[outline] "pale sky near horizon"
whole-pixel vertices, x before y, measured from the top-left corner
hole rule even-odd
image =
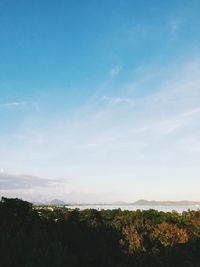
[[[167,1],[99,0],[56,1],[34,0],[27,1],[1,0],[0,5],[0,182],[0,195],[23,198],[32,201],[42,201],[58,198],[66,201],[85,202],[135,201],[140,198],[162,200],[199,200],[200,176],[200,19],[200,2],[196,0]]]

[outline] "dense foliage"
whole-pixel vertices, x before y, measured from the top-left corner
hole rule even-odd
[[[136,211],[106,210],[99,211],[91,209],[81,211],[55,207],[51,208],[46,207],[34,208],[30,203],[17,199],[12,199],[2,198],[0,202],[0,267],[13,267],[17,266],[24,267],[60,267],[64,266],[69,267],[127,267],[158,266],[195,267],[200,266],[200,211],[188,211],[181,214],[174,212],[159,212],[155,210],[142,211],[138,210]]]

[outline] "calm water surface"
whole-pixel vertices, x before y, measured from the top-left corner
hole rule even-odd
[[[193,206],[146,206],[128,205],[73,205],[71,206],[66,206],[66,208],[76,209],[77,208],[81,210],[88,209],[94,209],[99,210],[106,209],[104,210],[111,209],[109,210],[116,209],[126,210],[133,211],[138,210],[138,209],[142,210],[146,210],[153,209],[160,211],[169,212],[174,211],[172,210],[179,212],[190,210],[200,210],[200,206],[199,205]]]

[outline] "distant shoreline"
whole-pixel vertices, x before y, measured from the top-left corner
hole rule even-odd
[[[122,202],[104,203],[69,203],[59,200],[54,200],[49,202],[43,203],[32,203],[36,206],[44,205],[44,206],[48,205],[53,206],[67,206],[71,207],[76,206],[147,206],[151,207],[156,206],[164,206],[162,207],[169,206],[185,206],[183,207],[190,206],[200,206],[200,201],[190,201],[186,200],[180,201],[159,201],[151,200],[153,201],[143,200],[139,200],[135,202],[130,203],[128,202]]]

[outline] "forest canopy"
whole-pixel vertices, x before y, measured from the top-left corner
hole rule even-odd
[[[200,211],[187,211],[180,213],[174,212],[159,212],[153,209],[145,211],[123,211],[119,209],[111,210],[101,210],[89,209],[81,211],[77,209],[73,210],[62,207],[54,207],[50,208],[44,207],[39,208],[35,207],[30,203],[19,199],[10,199],[2,197],[0,204],[0,266],[5,267],[11,267],[16,266],[25,267],[57,267],[74,267],[78,266],[91,267],[103,267],[164,266],[200,266]]]

